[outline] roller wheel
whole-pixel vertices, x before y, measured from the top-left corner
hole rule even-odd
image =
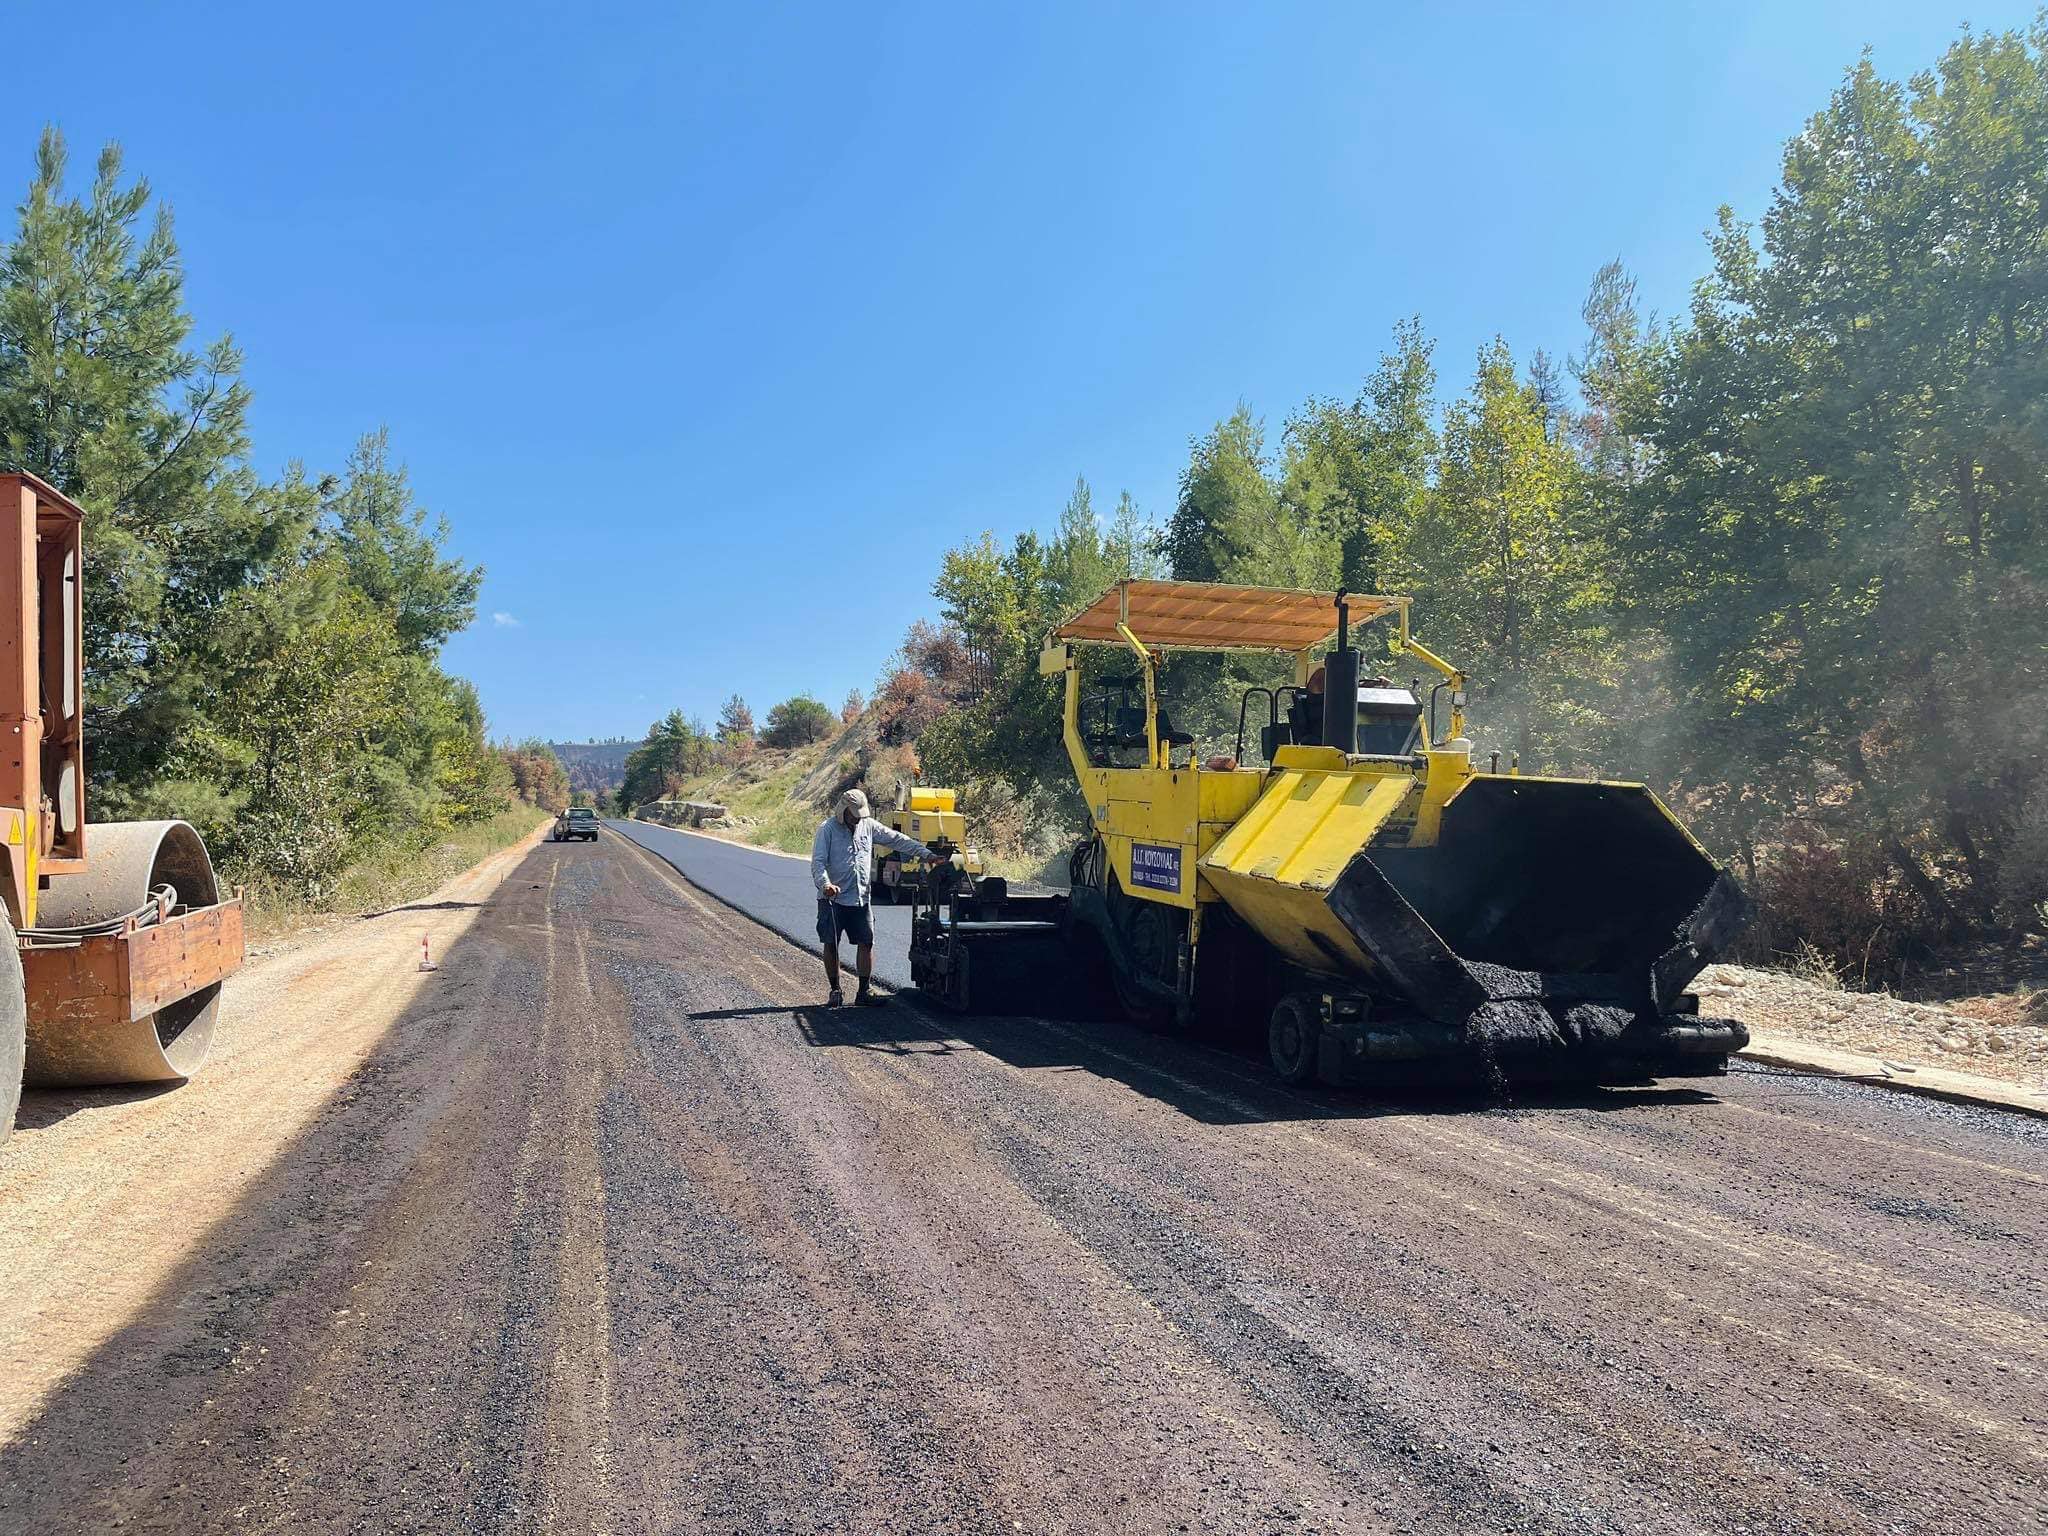
[[[26,1080],[33,1086],[72,1086],[183,1081],[195,1074],[208,1056],[222,987],[217,980],[119,1029],[79,1032],[60,1017],[40,1018],[30,1024],[25,1067]],[[54,927],[79,926],[112,918],[143,905],[152,889],[165,883],[175,887],[181,904],[199,908],[219,902],[218,885],[209,855],[196,830],[182,821],[91,824],[87,832],[87,872],[54,881],[39,903],[38,924]]]
[[[1180,971],[1180,942],[1188,930],[1188,913],[1159,901],[1145,901],[1126,894],[1112,873],[1108,898],[1110,921],[1124,952],[1124,965],[1110,964],[1110,980],[1116,989],[1116,999],[1132,1023],[1152,1032],[1168,1032],[1176,1027],[1175,1005],[1142,983],[1148,981],[1172,989]]]
[[[1134,981],[1137,976],[1171,987],[1178,967],[1178,948],[1185,921],[1180,910],[1158,903],[1125,898],[1123,936],[1132,975],[1119,970],[1112,972],[1118,998],[1128,1016],[1143,1028],[1160,1032],[1172,1028],[1174,1021],[1174,1007]]]
[[[1288,1085],[1303,1085],[1313,1082],[1317,1078],[1322,1028],[1319,1005],[1315,999],[1304,994],[1290,994],[1282,999],[1271,1014],[1268,1033],[1269,1056],[1277,1076]]]
[[[0,1142],[5,1142],[14,1125],[22,1085],[26,1040],[26,1004],[23,971],[14,931],[4,913],[0,913],[0,945],[4,945],[4,955],[0,955]]]

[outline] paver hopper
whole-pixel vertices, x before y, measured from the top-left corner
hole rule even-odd
[[[1684,988],[1743,920],[1745,900],[1649,790],[1639,785],[1488,774],[1465,775],[1436,813],[1434,830],[1417,836],[1424,785],[1411,775],[1362,775],[1331,748],[1286,748],[1260,801],[1199,861],[1202,874],[1232,911],[1298,973],[1279,1022],[1276,1061],[1289,1076],[1354,1077],[1380,1064],[1473,1056],[1496,1065],[1572,1060],[1592,1074],[1718,1066],[1746,1040],[1730,1021],[1700,1021]]]

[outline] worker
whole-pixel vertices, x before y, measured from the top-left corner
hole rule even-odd
[[[856,787],[845,792],[835,815],[822,822],[815,834],[811,862],[812,878],[818,893],[818,930],[828,982],[827,1007],[843,1004],[838,946],[842,935],[852,941],[856,950],[857,988],[855,1004],[876,1007],[886,1001],[871,990],[873,935],[869,899],[872,870],[872,848],[877,841],[906,855],[937,863],[937,856],[926,845],[871,818],[865,793]]]

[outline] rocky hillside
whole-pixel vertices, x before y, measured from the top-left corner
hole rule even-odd
[[[756,746],[743,757],[724,761],[674,788],[674,798],[714,802],[727,807],[729,825],[709,829],[733,839],[794,852],[807,851],[818,823],[846,787],[862,787],[879,815],[902,803],[918,775],[915,754],[908,748],[879,742],[872,710],[821,741],[791,750]],[[1013,877],[1063,880],[1067,853],[1078,827],[1068,820],[1073,807],[1020,797],[1004,783],[959,785],[971,838],[998,872]]]
[[[563,764],[572,790],[593,794],[614,791],[623,780],[626,760],[636,743],[624,740],[589,743],[548,743],[549,747]]]

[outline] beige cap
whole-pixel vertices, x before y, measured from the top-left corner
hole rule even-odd
[[[844,792],[841,802],[841,810],[852,809],[864,818],[869,814],[869,803],[863,791],[857,787]]]

